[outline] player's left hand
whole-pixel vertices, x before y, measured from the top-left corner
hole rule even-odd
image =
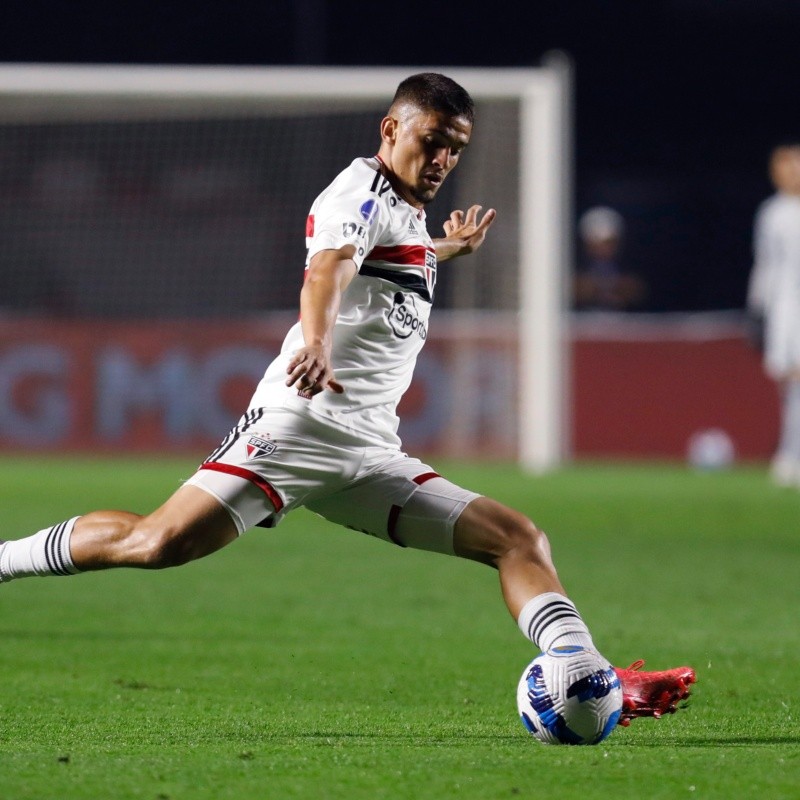
[[[478,249],[484,241],[489,228],[496,218],[496,209],[488,209],[479,220],[479,214],[482,209],[481,205],[473,205],[465,212],[458,210],[452,211],[450,217],[443,225],[446,239],[437,241],[437,256],[441,260],[471,253]]]

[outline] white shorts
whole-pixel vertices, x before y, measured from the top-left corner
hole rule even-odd
[[[769,376],[780,381],[793,373],[800,371],[800,305],[796,297],[788,296],[779,302],[774,302],[766,320],[765,337],[765,366]]]
[[[302,505],[333,522],[406,547],[453,554],[453,530],[456,520],[468,503],[480,496],[440,477],[431,467],[397,449],[367,444],[353,435],[327,425],[311,417],[286,410],[251,409],[187,482],[211,494],[228,510],[240,534],[254,526],[273,527],[291,510]]]

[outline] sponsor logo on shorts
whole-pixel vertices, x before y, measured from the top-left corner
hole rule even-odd
[[[406,339],[415,333],[424,341],[427,337],[427,329],[424,321],[420,318],[414,295],[397,292],[394,296],[394,303],[392,308],[389,312],[389,323],[394,333],[398,338]]]
[[[277,444],[269,438],[263,438],[255,436],[251,436],[246,445],[247,459],[255,459],[269,456],[277,450]]]

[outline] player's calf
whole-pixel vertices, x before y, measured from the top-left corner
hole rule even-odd
[[[214,552],[237,538],[238,530],[226,508],[207,492],[192,486],[183,486],[158,509],[145,517],[125,512],[95,512],[82,517],[76,526],[71,543],[73,560],[79,569],[101,569],[109,567],[134,567],[146,569],[162,569],[179,566]]]
[[[209,546],[193,527],[166,523],[145,516],[134,524],[127,536],[120,554],[120,566],[132,566],[147,569],[164,569],[183,565],[199,558],[218,548]]]

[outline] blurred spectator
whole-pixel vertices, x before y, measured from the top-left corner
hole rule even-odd
[[[764,364],[767,374],[780,384],[782,399],[780,440],[772,464],[772,477],[779,484],[800,488],[800,143],[776,147],[770,155],[769,170],[776,193],[761,204],[756,214],[754,226],[754,263],[749,282],[747,304],[750,313],[763,321],[763,344]]]
[[[646,294],[645,284],[640,277],[624,269],[620,260],[624,233],[624,220],[618,212],[606,206],[598,206],[590,209],[581,216],[578,228],[581,241],[581,252],[575,277],[574,292],[574,306],[581,310],[610,310],[619,311],[636,309],[641,306]]]

